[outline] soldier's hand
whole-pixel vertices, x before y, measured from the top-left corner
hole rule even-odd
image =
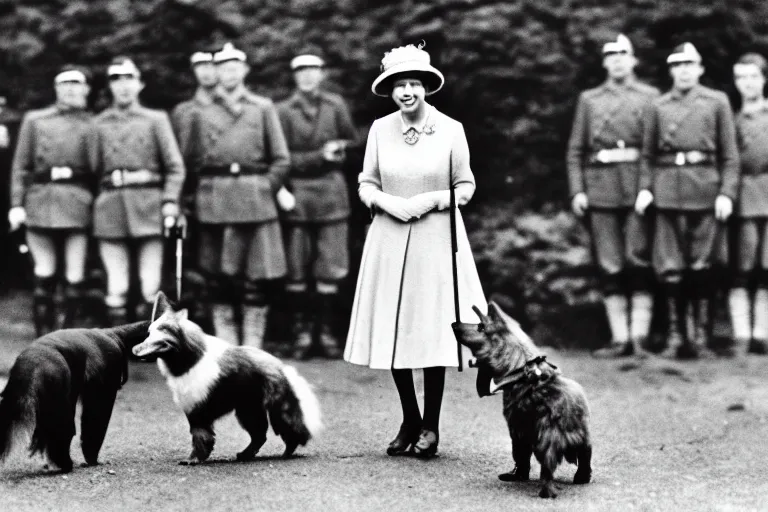
[[[281,187],[276,196],[276,200],[279,206],[283,211],[290,212],[295,208],[296,204],[295,196],[289,191],[285,187]]]
[[[643,190],[639,191],[635,204],[635,210],[639,215],[643,215],[649,206],[653,203],[654,199],[653,194],[648,190]]]
[[[733,201],[728,196],[722,195],[718,195],[715,202],[715,215],[716,219],[720,221],[724,221],[728,219],[732,213],[733,209]]]
[[[586,194],[587,193],[579,192],[572,197],[572,210],[576,216],[581,217],[585,214],[588,208],[588,198]]]
[[[10,231],[15,231],[21,227],[26,221],[27,216],[24,207],[17,206],[10,209],[8,213],[8,220],[10,228]]]
[[[338,163],[344,160],[345,156],[345,146],[344,142],[336,140],[332,140],[325,143],[323,149],[323,158],[327,161],[335,163]]]

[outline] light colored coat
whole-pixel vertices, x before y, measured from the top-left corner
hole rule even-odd
[[[344,357],[345,361],[380,369],[458,366],[457,342],[450,325],[455,321],[451,256],[451,237],[449,212],[432,212],[411,223],[403,223],[383,213],[375,215],[366,239],[359,273]],[[369,133],[362,173],[359,178],[361,192],[367,187],[376,187],[385,193],[408,198],[424,192],[448,190],[451,184],[473,193],[476,184],[470,167],[468,146],[462,124],[433,109],[434,132],[430,134],[422,131],[419,142],[411,146],[404,141],[402,117],[398,111],[375,121]],[[486,303],[461,216],[457,211],[458,251],[457,255],[461,320],[465,322],[479,322],[471,307],[475,305],[485,312]],[[469,359],[464,351],[464,363]],[[452,167],[452,180],[448,175]]]
[[[27,214],[27,225],[32,228],[85,229],[90,225],[95,175],[89,161],[88,140],[92,114],[82,109],[66,110],[53,106],[45,109],[30,111],[25,115],[20,131],[12,168],[11,206],[25,206]],[[34,183],[33,174],[50,173],[52,167],[67,166],[80,176],[77,181]]]

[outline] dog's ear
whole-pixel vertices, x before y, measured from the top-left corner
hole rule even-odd
[[[493,301],[489,301],[488,306],[488,316],[491,321],[504,323],[504,314],[500,307]]]
[[[183,321],[188,319],[188,310],[189,309],[185,308],[177,312],[176,313],[176,318],[178,322]]]
[[[174,311],[166,295],[160,290],[157,295],[153,306],[152,313],[150,320],[152,322],[162,315],[168,311]]]

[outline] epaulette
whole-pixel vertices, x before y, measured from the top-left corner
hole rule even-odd
[[[27,120],[35,120],[54,116],[59,113],[58,109],[54,106],[51,106],[40,109],[37,109],[28,111],[25,115]]]
[[[254,93],[250,91],[246,91],[243,96],[245,100],[253,104],[260,106],[268,106],[273,105],[272,100],[268,98]]]

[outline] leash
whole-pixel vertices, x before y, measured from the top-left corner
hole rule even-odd
[[[449,179],[450,201],[449,207],[450,211],[451,247],[453,288],[455,317],[455,321],[460,324],[460,308],[458,286],[457,254],[458,250],[457,233],[456,205],[455,188],[453,184],[452,163],[452,152],[449,155]],[[463,372],[463,365],[462,348],[461,343],[457,341],[458,371]]]

